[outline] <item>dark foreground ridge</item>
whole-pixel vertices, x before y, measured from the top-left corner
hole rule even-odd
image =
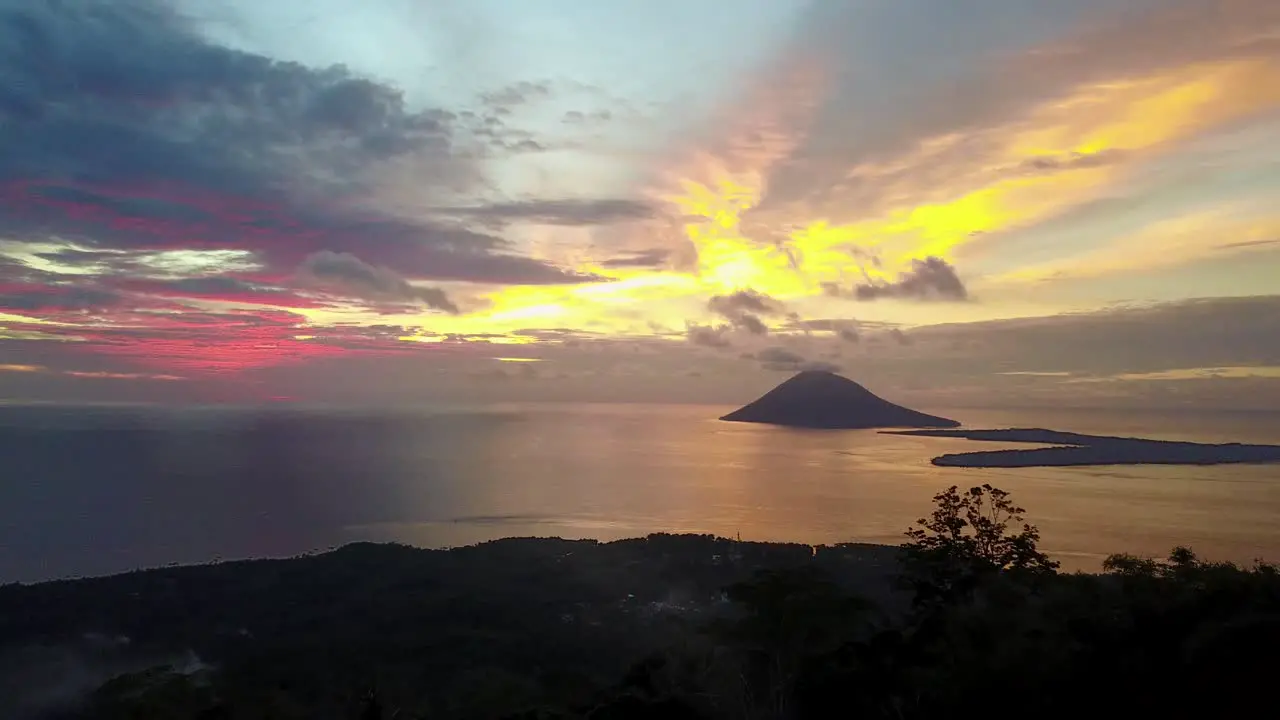
[[[1272,702],[1280,657],[1280,568],[1259,561],[1251,567],[1201,561],[1189,548],[1175,548],[1166,561],[1112,554],[1097,574],[1058,574],[1058,565],[1038,549],[1039,532],[1000,489],[984,486],[938,493],[933,514],[916,522],[902,546],[743,543],[715,537],[658,535],[616,542],[510,539],[450,550],[421,550],[395,545],[356,544],[322,555],[140,571],[115,577],[0,587],[0,719],[17,720],[821,720],[834,717],[886,720],[957,718],[1064,720],[1094,715],[1167,719],[1252,716]]]
[[[1033,428],[977,430],[920,430],[888,432],[893,434],[934,437],[955,437],[978,441],[1047,444],[1055,447],[1033,449],[984,451],[942,455],[932,459],[933,465],[955,467],[996,468],[1154,464],[1185,465],[1202,465],[1280,462],[1280,445],[1210,444],[1090,435]]]
[[[884,400],[854,381],[829,372],[806,371],[797,374],[752,403],[720,419],[727,421],[772,424],[793,427],[823,429],[860,429],[901,427],[924,428],[952,428],[961,425],[957,421],[925,414]]]
[[[612,542],[517,537],[442,551],[392,544],[355,543],[330,552],[287,559],[239,561],[138,571],[107,577],[0,586],[0,718],[7,720],[117,720],[115,715],[83,704],[106,693],[133,697],[160,680],[180,680],[188,694],[199,695],[210,680],[229,705],[272,712],[228,717],[322,720],[360,720],[360,694],[374,686],[393,706],[416,706],[421,712],[400,718],[503,718],[523,707],[593,704],[600,689],[612,687],[638,659],[680,643],[694,627],[734,610],[724,590],[764,569],[811,568],[836,577],[846,590],[891,606],[899,547],[855,544],[828,546],[733,541],[711,535],[658,535]],[[198,716],[154,710],[127,718],[194,720]],[[149,694],[163,697],[177,688],[153,688]],[[199,696],[181,702],[200,705]]]

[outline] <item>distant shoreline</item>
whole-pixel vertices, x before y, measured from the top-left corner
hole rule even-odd
[[[1127,437],[1099,436],[1037,428],[1012,428],[1008,429],[940,429],[884,431],[883,434],[924,437],[962,438],[975,441],[1043,444],[1052,447],[943,454],[933,458],[932,465],[946,467],[995,468],[1063,467],[1122,465],[1204,465],[1280,463],[1280,446],[1233,443],[1217,444],[1155,440]]]

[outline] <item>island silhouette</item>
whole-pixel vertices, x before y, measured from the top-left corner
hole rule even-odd
[[[1232,443],[1215,444],[1090,435],[1037,428],[1014,428],[1010,429],[914,430],[890,432],[886,434],[934,437],[961,438],[977,441],[1040,444],[1052,447],[969,452],[942,455],[932,459],[932,464],[945,467],[1005,468],[1156,464],[1161,465],[1205,465],[1280,462],[1280,446]]]
[[[827,371],[803,371],[790,378],[755,401],[720,418],[725,421],[768,424],[791,427],[817,429],[928,428],[953,428],[961,426],[957,421],[923,413],[886,401],[852,380]]]

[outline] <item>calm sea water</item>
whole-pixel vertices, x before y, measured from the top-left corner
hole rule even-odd
[[[625,538],[657,531],[712,533],[749,539],[825,543],[856,541],[897,543],[911,521],[929,512],[931,495],[948,486],[990,483],[1010,491],[1044,533],[1043,545],[1069,568],[1094,568],[1108,552],[1161,554],[1181,542],[1214,559],[1280,558],[1280,466],[1062,468],[995,470],[933,467],[928,460],[941,453],[1001,447],[962,440],[891,436],[869,431],[800,431],[715,421],[728,408],[691,406],[511,405],[396,413],[290,409],[139,409],[0,407],[0,582],[112,573],[140,567],[246,557],[290,555],[359,540],[398,541],[435,548],[512,536]],[[975,427],[1039,426],[1080,432],[1208,441],[1280,442],[1280,414],[1139,414],[1044,411],[1003,412],[931,408]]]

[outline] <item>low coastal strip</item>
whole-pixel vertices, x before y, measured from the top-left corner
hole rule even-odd
[[[1280,462],[1280,446],[1232,443],[1214,444],[1089,435],[1036,428],[1014,428],[1010,429],[939,429],[883,431],[887,434],[930,437],[957,438],[988,442],[1026,443],[1053,446],[1033,449],[1012,449],[945,454],[932,459],[932,465],[949,467],[1004,468],[1156,464],[1165,465],[1206,465]]]

